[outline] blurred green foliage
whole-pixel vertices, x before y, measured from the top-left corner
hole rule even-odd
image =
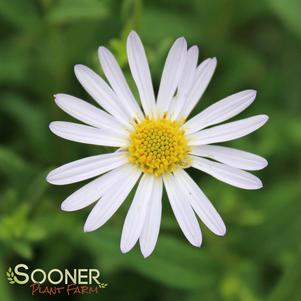
[[[184,0],[123,0],[0,0],[0,123],[1,135],[0,158],[1,191],[0,198],[0,286],[1,301],[32,300],[29,289],[9,285],[4,277],[7,267],[26,261],[30,266],[47,268],[90,267],[99,268],[108,287],[97,296],[72,297],[72,300],[183,300],[188,301],[209,300],[278,301],[287,300],[294,301],[301,300],[301,217],[301,168],[301,88],[301,2],[297,0]],[[244,191],[229,186],[201,173],[191,173],[225,219],[228,230],[226,237],[216,237],[203,226],[204,242],[201,250],[190,246],[181,233],[165,198],[161,232],[156,250],[150,258],[144,260],[137,247],[130,254],[122,255],[119,250],[119,240],[123,221],[130,199],[102,230],[87,234],[83,233],[82,226],[89,209],[70,214],[59,211],[60,202],[80,184],[63,187],[52,187],[45,182],[45,176],[50,169],[63,163],[101,152],[107,152],[106,148],[92,147],[61,140],[50,133],[47,126],[50,121],[69,119],[54,104],[52,94],[64,92],[90,100],[76,81],[73,72],[73,64],[84,63],[101,73],[97,58],[98,45],[105,45],[113,50],[133,86],[126,61],[125,38],[130,29],[137,29],[145,43],[153,75],[154,84],[157,90],[164,59],[173,39],[181,35],[200,47],[200,58],[216,56],[220,62],[216,74],[196,112],[217,100],[240,90],[251,88],[258,90],[257,100],[242,116],[265,113],[271,117],[269,123],[257,133],[229,144],[236,147],[252,151],[268,158],[270,164],[266,170],[257,173],[264,181],[264,188],[259,191]]]

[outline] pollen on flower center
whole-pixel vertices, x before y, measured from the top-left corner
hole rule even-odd
[[[135,130],[130,135],[129,158],[130,162],[136,165],[145,173],[153,174],[158,176],[166,172],[171,172],[178,166],[186,167],[189,163],[189,159],[187,156],[189,149],[185,135],[185,131],[181,127],[181,122],[169,120],[164,116],[163,118],[155,119],[147,118],[141,122],[135,124]]]

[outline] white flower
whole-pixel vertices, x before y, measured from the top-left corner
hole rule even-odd
[[[105,224],[123,203],[137,182],[138,186],[123,226],[121,241],[121,252],[129,252],[139,239],[141,251],[146,258],[154,249],[159,233],[162,207],[161,203],[163,187],[166,189],[170,204],[183,233],[192,245],[199,247],[202,242],[202,236],[196,214],[211,231],[218,235],[224,235],[226,230],[223,220],[202,191],[184,169],[190,167],[198,169],[228,184],[245,189],[258,189],[262,187],[260,179],[244,170],[260,170],[266,166],[267,162],[264,158],[244,151],[212,144],[240,138],[260,128],[269,118],[265,115],[259,115],[220,125],[216,125],[240,113],[254,101],[256,94],[255,90],[247,90],[234,94],[219,101],[187,121],[189,115],[203,94],[214,72],[217,62],[215,58],[209,58],[197,66],[198,48],[194,46],[188,49],[185,39],[181,37],[174,42],[168,54],[163,71],[157,98],[155,97],[148,63],[141,40],[135,32],[130,32],[127,41],[127,52],[130,69],[139,93],[141,105],[136,101],[116,60],[110,51],[103,47],[99,47],[99,57],[102,68],[109,84],[90,69],[82,65],[75,65],[76,77],[85,89],[103,109],[98,108],[78,98],[64,94],[56,94],[55,103],[64,111],[87,125],[58,121],[50,123],[50,128],[53,133],[65,139],[88,144],[116,147],[116,151],[112,153],[97,155],[66,164],[50,172],[47,181],[59,186],[98,177],[73,193],[62,203],[61,208],[66,211],[78,210],[96,202],[84,225],[84,231],[93,231]]]

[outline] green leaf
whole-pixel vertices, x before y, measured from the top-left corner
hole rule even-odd
[[[2,0],[0,3],[0,14],[4,19],[8,21],[19,29],[22,30],[28,30],[33,31],[33,30],[37,31],[39,28],[39,17],[36,3],[32,0],[13,0],[15,1]]]
[[[20,128],[19,134],[26,143],[22,142],[22,144],[28,152],[31,148],[31,151],[36,154],[34,156],[46,159],[50,156],[51,150],[49,146],[48,131],[46,112],[39,106],[33,104],[18,95],[12,94],[2,95],[3,98],[0,104],[3,111],[14,119],[16,123]]]
[[[2,62],[0,72],[0,82],[5,82],[21,83],[26,81],[29,63],[29,58],[26,46],[18,41],[13,49],[11,46],[10,48],[11,42],[6,40],[0,42],[0,57],[2,58]]]
[[[111,256],[115,256],[115,264],[121,267],[134,270],[147,277],[160,282],[167,286],[185,289],[193,289],[203,287],[207,287],[213,285],[216,280],[215,275],[217,267],[213,259],[209,257],[207,253],[201,252],[197,248],[193,248],[184,241],[177,240],[166,235],[161,235],[159,241],[156,252],[147,259],[147,264],[140,252],[133,251],[123,256],[116,247],[118,244],[119,236],[118,229],[107,228],[102,231],[101,235],[95,235],[91,234],[87,239],[85,243],[96,251],[100,250],[104,251],[101,255],[102,261],[106,262]],[[199,272],[199,266],[202,266],[202,273]]]
[[[33,254],[31,245],[27,242],[19,240],[16,240],[12,242],[12,247],[14,251],[15,252],[22,257],[26,259],[31,259]]]
[[[107,16],[108,12],[104,2],[97,0],[91,0],[87,1],[83,0],[61,0],[58,4],[50,13],[48,17],[51,22],[56,23],[65,23],[74,22],[85,19],[102,19]]]
[[[270,5],[272,9],[280,18],[284,24],[286,26],[294,32],[301,38],[301,24],[300,19],[301,5],[301,1],[299,0],[267,0]]]
[[[13,181],[14,181],[18,180],[20,175],[24,174],[27,168],[26,162],[17,154],[11,149],[2,147],[0,147],[0,172],[4,175],[9,179]]]

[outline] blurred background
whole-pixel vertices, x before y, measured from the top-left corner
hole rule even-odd
[[[1,135],[0,158],[0,287],[1,301],[33,300],[29,287],[8,284],[5,274],[8,266],[24,263],[36,268],[99,268],[108,287],[96,295],[74,296],[66,300],[179,300],[184,301],[231,300],[256,301],[301,300],[301,199],[300,153],[301,149],[301,2],[297,0],[205,0],[123,0],[0,0],[0,131]],[[83,157],[110,151],[110,149],[78,144],[55,137],[48,129],[49,122],[55,120],[72,120],[55,106],[52,95],[59,92],[68,93],[93,102],[80,86],[73,73],[73,66],[78,63],[86,64],[101,74],[97,56],[97,47],[104,44],[113,51],[132,85],[125,53],[125,39],[131,29],[137,30],[145,45],[150,63],[155,89],[158,88],[160,76],[168,49],[175,38],[184,35],[190,45],[197,44],[200,48],[200,59],[217,56],[218,68],[196,112],[224,97],[244,89],[258,89],[257,100],[240,117],[264,113],[270,115],[270,121],[259,131],[249,136],[227,144],[265,156],[270,161],[267,169],[255,173],[264,181],[264,188],[258,191],[246,191],[231,187],[199,172],[191,173],[223,217],[227,227],[226,237],[216,237],[203,226],[204,242],[200,249],[192,247],[184,238],[174,218],[166,197],[163,201],[163,219],[157,248],[150,258],[144,260],[138,248],[126,255],[121,254],[119,248],[120,234],[130,198],[106,225],[98,231],[86,234],[81,230],[90,208],[72,214],[60,211],[60,202],[84,183],[55,187],[46,183],[45,178],[48,171],[57,166]],[[39,295],[36,299],[51,300],[56,298]]]

